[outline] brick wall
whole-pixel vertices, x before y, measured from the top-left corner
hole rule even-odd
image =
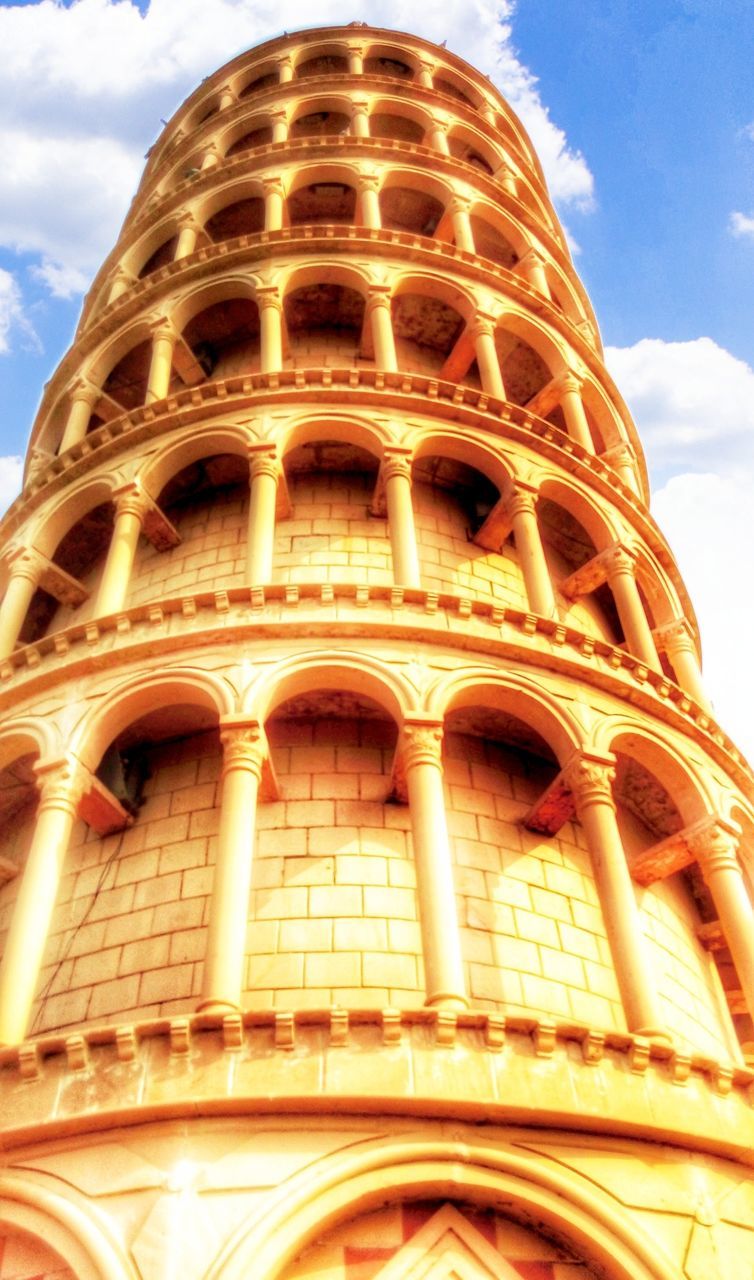
[[[390,585],[393,580],[391,553],[386,521],[369,515],[369,508],[374,492],[376,475],[357,471],[344,473],[324,470],[292,474],[288,485],[292,508],[290,519],[277,521],[273,573],[274,581],[298,583],[327,581]]]
[[[220,488],[192,503],[168,509],[167,513],[181,535],[182,543],[167,551],[159,552],[142,537],[136,555],[127,605],[134,606],[159,597],[245,585],[249,489],[247,483]]]

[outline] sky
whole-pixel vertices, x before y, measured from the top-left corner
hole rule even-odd
[[[442,43],[490,76],[526,124],[542,161],[550,188],[600,324],[608,364],[634,415],[651,470],[653,512],[670,541],[695,605],[701,628],[706,683],[720,723],[754,762],[754,674],[745,638],[754,634],[754,87],[751,75],[754,7],[750,0],[448,0],[438,6],[413,6],[404,0],[318,0],[306,7],[293,0],[22,0],[0,4],[0,507],[18,492],[22,456],[42,387],[70,343],[87,285],[116,238],[149,147],[177,107],[202,79],[239,52],[286,29],[358,20],[409,31]]]

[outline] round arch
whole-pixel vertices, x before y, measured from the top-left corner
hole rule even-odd
[[[190,321],[201,312],[218,303],[238,298],[256,303],[256,286],[258,282],[254,277],[231,274],[216,278],[210,283],[205,283],[189,291],[174,301],[170,319],[178,331],[182,332]]]
[[[620,540],[620,530],[605,510],[597,505],[591,496],[563,476],[547,475],[538,483],[538,496],[562,507],[580,523],[591,538],[598,552]]]
[[[79,1280],[138,1280],[136,1269],[117,1240],[76,1201],[58,1194],[13,1174],[5,1174],[0,1179],[0,1226],[7,1226],[37,1237],[58,1254]]]
[[[314,649],[286,660],[272,668],[267,668],[253,679],[241,699],[243,710],[263,722],[282,703],[303,693],[332,688],[369,697],[379,705],[400,725],[405,715],[414,709],[415,695],[403,677],[386,669],[384,665],[362,653],[344,650],[318,650]]]
[[[521,226],[504,208],[496,206],[483,198],[476,196],[471,203],[469,210],[469,216],[473,219],[478,219],[505,237],[519,258],[524,256],[532,246],[532,241]]]
[[[270,129],[272,125],[272,117],[269,109],[252,108],[250,105],[248,111],[225,128],[216,134],[215,139],[218,155],[222,157],[227,157],[230,150],[235,144],[250,134],[260,130]]]
[[[571,714],[565,711],[557,697],[548,694],[524,677],[510,674],[502,675],[486,667],[470,667],[441,677],[431,686],[426,695],[427,709],[441,719],[452,711],[478,705],[491,709],[511,713],[534,729],[553,751],[562,766],[575,752],[585,746],[583,729]]]
[[[264,192],[262,180],[257,177],[237,175],[206,193],[196,205],[194,210],[197,221],[204,226],[213,216],[229,206],[246,199],[263,198]]]
[[[445,207],[455,193],[453,184],[436,174],[413,168],[407,165],[397,165],[386,171],[382,170],[381,174],[380,195],[396,188],[400,188],[432,197]]]
[[[531,347],[544,363],[552,378],[569,369],[565,351],[554,338],[552,333],[546,325],[525,312],[507,308],[500,315],[496,323],[496,329],[513,334]]]
[[[429,1194],[458,1199],[540,1224],[590,1261],[600,1264],[609,1280],[675,1280],[676,1270],[658,1252],[657,1245],[611,1196],[572,1172],[559,1169],[536,1154],[470,1142],[408,1138],[371,1140],[346,1154],[336,1154],[288,1180],[250,1224],[244,1224],[219,1255],[206,1280],[244,1280],[253,1265],[256,1280],[276,1280],[290,1261],[321,1231],[385,1203],[386,1198],[423,1198]]]
[[[124,357],[142,343],[152,340],[148,322],[145,318],[141,317],[120,331],[108,342],[100,347],[84,364],[80,371],[80,376],[98,387],[102,387],[110,374]]]
[[[197,432],[188,433],[164,446],[157,454],[150,457],[139,478],[146,492],[156,500],[166,484],[185,467],[198,460],[219,454],[233,454],[246,457],[249,444],[258,441],[258,436],[246,427],[227,425],[206,427]]]
[[[280,285],[281,295],[286,298],[299,289],[318,284],[339,285],[352,290],[365,299],[372,281],[367,270],[345,265],[335,260],[318,260],[315,264],[292,267],[283,279],[280,275],[276,282]]]
[[[357,445],[381,460],[385,446],[396,442],[380,424],[371,422],[367,423],[357,417],[324,414],[314,417],[308,415],[303,419],[288,421],[276,437],[282,459],[299,445],[328,440]]]
[[[691,765],[681,749],[677,749],[650,726],[629,718],[616,716],[602,718],[595,733],[594,750],[625,755],[646,769],[665,789],[676,806],[685,825],[715,815],[714,799],[703,777]]]
[[[187,668],[173,668],[150,677],[129,679],[108,694],[80,721],[71,738],[71,748],[83,763],[92,770],[96,769],[107,747],[129,724],[146,714],[176,704],[192,705],[216,713],[218,717],[232,713],[235,701],[230,687],[223,679],[203,671]]]
[[[28,718],[9,722],[0,729],[0,769],[4,769],[22,756],[36,754],[40,759],[53,758],[59,753],[61,746],[57,740],[48,721],[44,719],[34,719]]]
[[[313,91],[296,98],[294,108],[289,117],[289,130],[300,118],[313,114],[334,112],[350,117],[353,105],[350,94],[321,89],[317,91]]]
[[[118,482],[113,475],[101,474],[84,481],[73,489],[65,492],[51,510],[46,512],[34,531],[29,530],[26,535],[30,543],[45,556],[51,558],[62,539],[81,518],[96,507],[113,500],[113,494]]]
[[[436,428],[422,430],[411,437],[410,443],[413,445],[412,456],[413,463],[427,456],[444,456],[473,467],[487,477],[498,489],[501,495],[513,481],[515,474],[514,467],[495,450],[487,447],[482,443],[451,429],[439,433]]]
[[[294,78],[300,77],[300,68],[315,60],[333,57],[347,59],[351,46],[347,40],[330,40],[313,45],[304,45],[293,58]],[[308,72],[307,74],[317,74],[317,72]]]
[[[365,74],[382,75],[395,74],[388,71],[367,70],[367,64],[370,60],[379,59],[401,63],[407,66],[415,79],[420,61],[417,55],[410,49],[400,48],[383,41],[367,41],[364,47],[363,55]],[[405,77],[406,81],[411,77]]]
[[[466,323],[470,320],[478,308],[478,301],[473,292],[449,281],[439,274],[409,270],[398,275],[390,296],[395,301],[405,295],[415,295],[427,297],[440,301],[456,311]]]

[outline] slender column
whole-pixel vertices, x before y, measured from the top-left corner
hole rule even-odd
[[[666,652],[679,686],[701,706],[711,713],[712,708],[705,691],[696,646],[686,619],[678,619],[657,629],[653,633],[657,648]]]
[[[257,289],[257,301],[260,312],[261,373],[278,372],[282,366],[282,305],[277,288],[273,286]]]
[[[226,717],[221,720],[221,740],[223,748],[223,766],[221,778],[221,802],[216,865],[210,903],[209,921],[200,1010],[210,1012],[236,1011],[241,1004],[253,860],[257,797],[267,749],[263,731],[258,721],[235,717]]]
[[[544,617],[552,617],[556,610],[554,594],[540,534],[536,513],[536,491],[519,485],[511,493],[506,505],[512,523],[516,546],[526,589],[529,606],[532,612]]]
[[[169,321],[162,319],[154,327],[152,333],[152,352],[146,392],[146,403],[149,404],[163,399],[168,395],[172,372],[173,353],[178,336]]]
[[[108,296],[107,305],[111,304],[128,291],[134,282],[135,277],[121,266],[119,266],[114,275]]]
[[[398,367],[392,323],[390,295],[389,286],[374,286],[370,288],[367,306],[376,366],[380,369],[395,372]]]
[[[270,583],[272,575],[277,489],[280,471],[274,447],[263,446],[250,453],[250,493],[247,544],[247,572],[246,579],[249,586]]]
[[[381,225],[381,213],[379,201],[380,175],[374,174],[360,174],[358,187],[360,204],[360,215],[363,226],[370,229],[379,229]]]
[[[737,854],[740,835],[721,821],[713,819],[706,827],[688,838],[688,849],[698,861],[705,881],[714,900],[723,934],[732,957],[749,1014],[754,1020],[754,912],[746,887]]]
[[[294,72],[292,60],[289,54],[278,60],[279,80],[281,84],[290,82],[293,78]]]
[[[438,721],[411,719],[403,723],[401,744],[411,816],[426,986],[426,1005],[463,1008],[467,1005],[463,972],[455,891],[444,803],[441,748],[443,729]]]
[[[358,75],[363,74],[363,47],[351,47],[348,51],[348,72],[352,75]]]
[[[62,454],[85,438],[94,406],[102,393],[98,389],[85,383],[78,381],[73,388],[68,417],[58,452]]]
[[[469,335],[473,341],[475,354],[479,370],[482,388],[486,393],[500,399],[505,399],[505,388],[495,342],[495,324],[491,317],[477,315],[469,326]]]
[[[23,871],[0,966],[0,1044],[13,1044],[23,1040],[27,1032],[61,875],[79,802],[90,780],[88,772],[74,759],[65,759],[34,766],[41,791],[30,848]]]
[[[445,155],[450,155],[450,151],[447,136],[447,122],[438,118],[433,118],[426,136],[426,144],[435,150]]]
[[[509,165],[504,163],[494,172],[494,177],[508,194],[517,199],[518,199],[518,187],[516,175]]]
[[[453,197],[448,207],[453,229],[455,243],[458,249],[471,253],[476,253],[469,212],[470,202],[460,197]]]
[[[582,382],[575,374],[568,372],[558,381],[559,401],[564,415],[569,436],[590,453],[594,453],[594,445],[590,429],[584,409],[581,393]]]
[[[433,80],[434,64],[430,62],[421,62],[418,72],[417,78],[418,82],[422,87],[431,89],[434,87]]]
[[[43,568],[43,560],[35,551],[26,549],[10,564],[8,582],[3,600],[0,606],[0,659],[5,659],[14,649],[34,594],[39,584]]]
[[[218,105],[219,112],[228,109],[235,105],[237,98],[231,86],[226,84],[220,90],[220,95]]]
[[[264,198],[264,231],[276,231],[282,229],[285,197],[283,185],[280,178],[267,179],[263,184]]]
[[[181,260],[194,252],[202,228],[191,213],[187,213],[180,220],[180,230],[173,260]]]
[[[356,101],[352,103],[351,120],[351,135],[357,137],[366,137],[370,136],[369,118],[369,104],[365,101]]]
[[[415,588],[420,588],[420,569],[416,543],[415,526],[411,492],[411,464],[406,454],[386,453],[382,467],[382,475],[384,480],[389,534],[391,545],[394,583]]]
[[[271,113],[272,123],[272,143],[286,142],[288,140],[289,130],[288,115],[287,110],[283,109]]]
[[[220,158],[216,142],[213,141],[208,144],[201,163],[200,169],[204,171],[208,169],[216,167],[220,162]]]
[[[616,806],[612,792],[615,770],[614,757],[598,758],[579,751],[564,769],[564,778],[573,795],[578,816],[585,833],[615,972],[629,1031],[647,1036],[669,1038],[661,1029],[659,1003],[635,894],[616,819]]]
[[[119,612],[123,607],[128,595],[134,558],[139,538],[150,503],[148,498],[134,484],[114,495],[116,500],[116,512],[112,536],[99,588],[95,609],[95,616],[105,616]]]
[[[531,286],[546,298],[551,298],[551,293],[545,271],[543,259],[534,249],[530,249],[519,260],[517,268]]]
[[[626,443],[620,443],[605,450],[601,456],[607,461],[620,478],[634,493],[639,494],[640,490],[636,472],[636,458]]]
[[[635,576],[635,557],[619,544],[602,552],[606,569],[607,580],[612,592],[629,651],[655,670],[662,670]]]

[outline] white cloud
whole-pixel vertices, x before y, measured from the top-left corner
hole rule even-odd
[[[692,470],[740,464],[742,453],[754,459],[754,370],[706,336],[687,342],[666,342],[660,339],[642,339],[630,348],[606,348],[605,357],[609,368],[633,412],[651,467],[665,474],[671,467]]]
[[[39,350],[39,341],[31,323],[24,314],[20,289],[16,280],[12,273],[0,268],[0,354],[8,354],[11,348],[10,340],[13,329],[23,333],[25,344]]]
[[[731,213],[729,221],[729,229],[736,238],[754,237],[754,217],[745,215],[737,211]]]
[[[23,462],[22,458],[18,456],[0,456],[0,516],[4,513],[6,509],[19,493],[21,489]]]
[[[0,174],[0,246],[41,256],[36,273],[56,297],[82,290],[115,238],[142,165],[142,152],[159,131],[159,118],[170,114],[199,81],[243,49],[302,23],[301,0],[153,0],[143,16],[132,0],[75,0],[69,5],[43,0],[21,6],[0,5],[0,142],[3,158]],[[519,111],[540,155],[555,199],[574,208],[588,208],[594,183],[583,156],[572,150],[542,103],[535,78],[520,61],[510,40],[515,0],[457,0],[409,11],[404,0],[369,0],[358,17],[373,24],[412,30],[432,41],[442,42],[491,76]],[[349,23],[354,18],[350,0],[321,0],[315,15],[318,24]]]

